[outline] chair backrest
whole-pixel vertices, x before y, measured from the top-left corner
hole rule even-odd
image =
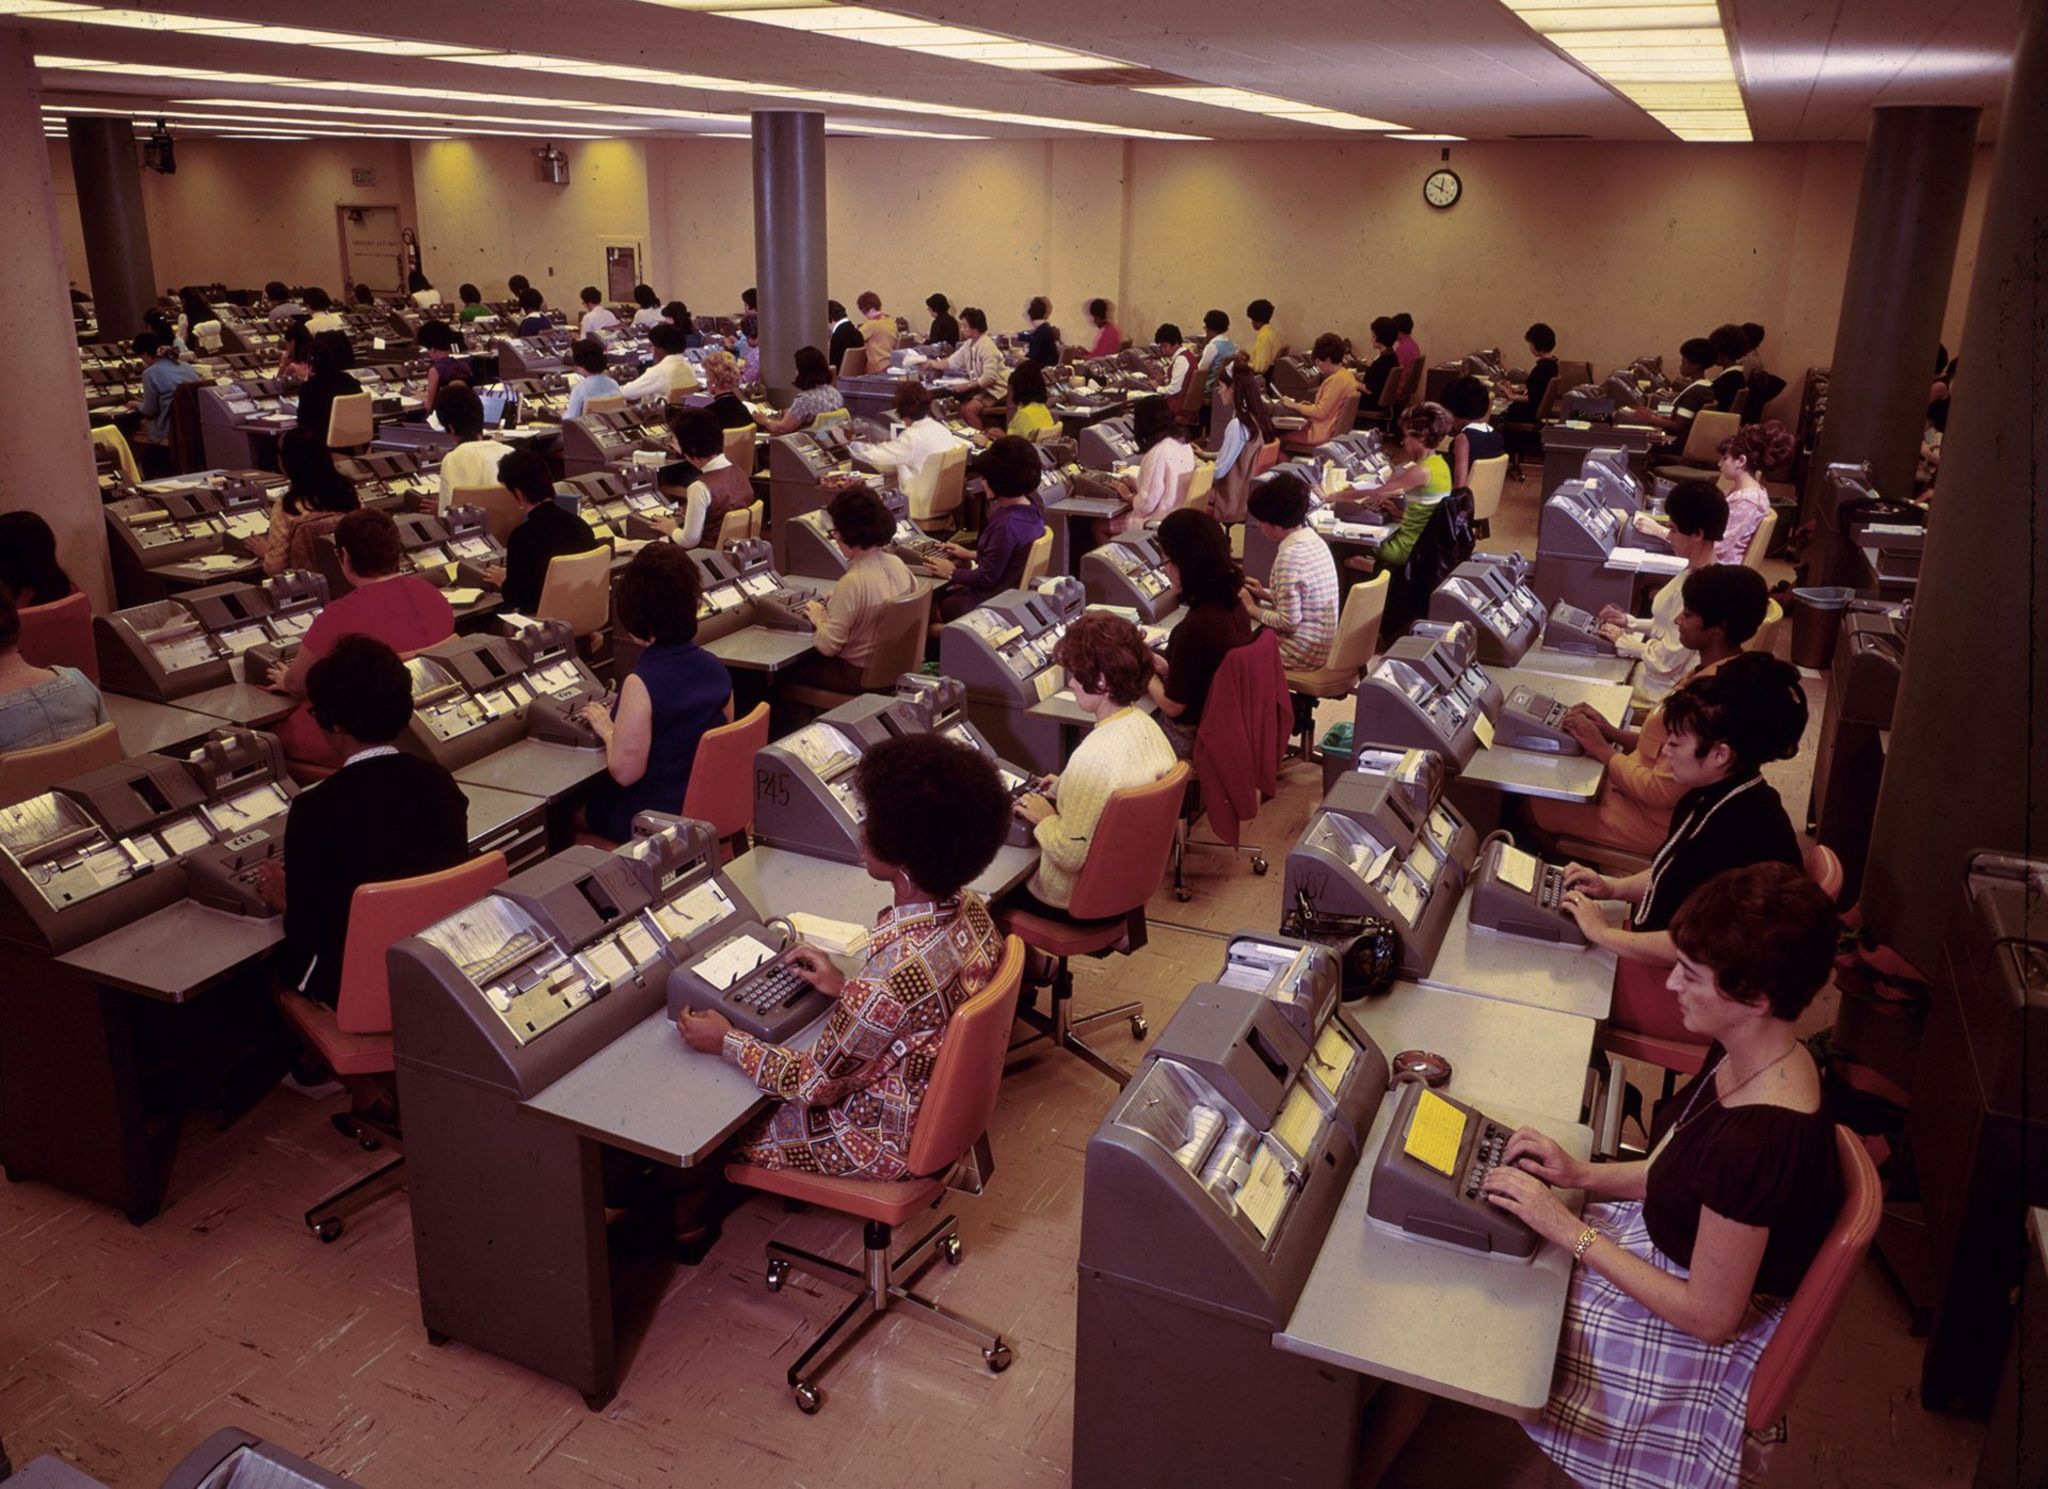
[[[850,420],[850,411],[843,407],[820,412],[813,417],[810,427],[815,428]]]
[[[1737,390],[1731,400],[1728,411],[1736,415],[1739,422],[1748,402],[1749,390],[1746,384]]]
[[[1190,364],[1176,410],[1176,419],[1183,422],[1199,422],[1207,391],[1207,375],[1200,367]]]
[[[755,465],[756,426],[749,424],[725,429],[723,435],[725,458],[737,469],[751,475]]]
[[[1717,448],[1721,440],[1733,434],[1739,426],[1740,418],[1738,414],[1706,408],[1695,415],[1680,457],[1684,463],[1705,466],[1713,465],[1718,461]]]
[[[958,509],[963,499],[969,450],[966,445],[953,445],[926,459],[914,477],[902,485],[912,521],[923,521],[943,516]]]
[[[1844,1204],[1757,1363],[1748,1393],[1747,1420],[1752,1431],[1768,1428],[1783,1417],[1818,1352],[1875,1235],[1883,1210],[1882,1186],[1875,1165],[1858,1134],[1839,1124],[1834,1131],[1844,1186]]]
[[[920,584],[914,593],[890,602],[877,624],[876,646],[863,671],[862,684],[863,691],[880,691],[892,689],[896,680],[904,674],[917,671],[923,661],[933,590],[927,585]]]
[[[756,535],[763,506],[763,502],[757,501],[748,506],[729,511],[724,514],[716,540],[717,545],[721,547],[728,543],[743,540]]]
[[[1370,663],[1377,646],[1392,574],[1384,571],[1367,581],[1354,584],[1346,598],[1327,664],[1327,669],[1360,672]]]
[[[1402,364],[1398,372],[1400,390],[1397,396],[1397,406],[1404,408],[1414,402],[1426,375],[1428,364],[1426,355],[1419,353],[1410,363]]]
[[[582,553],[557,555],[550,561],[537,608],[537,617],[567,621],[579,639],[603,630],[609,620],[611,547],[602,544]]]
[[[77,591],[63,599],[19,610],[20,633],[18,647],[23,660],[34,666],[64,665],[74,667],[97,684],[99,673],[93,630],[91,601],[83,591]]]
[[[1755,634],[1743,645],[1742,650],[1769,653],[1775,650],[1775,637],[1784,619],[1784,610],[1776,599],[1767,600],[1766,615]]]
[[[1279,462],[1283,453],[1281,442],[1277,438],[1262,445],[1257,452],[1251,464],[1250,475],[1255,478],[1274,468]]]
[[[1745,552],[1743,562],[1745,566],[1760,569],[1765,559],[1779,521],[1779,511],[1775,508],[1771,508],[1753,532]]]
[[[330,449],[353,448],[369,444],[375,438],[374,399],[368,392],[338,396],[333,400],[325,441]]]
[[[1215,485],[1215,466],[1213,462],[1198,461],[1186,480],[1186,489],[1181,505],[1194,510],[1207,511],[1210,494]]]
[[[867,359],[864,345],[856,344],[843,353],[837,369],[837,376],[842,378],[865,375]]]
[[[1843,865],[1838,855],[1825,844],[1814,843],[1804,851],[1804,866],[1806,874],[1827,896],[1831,902],[1839,898],[1844,884],[1845,876]]]
[[[1028,552],[1019,583],[1020,588],[1030,588],[1049,575],[1053,533],[1048,527],[1032,544]]]
[[[88,771],[121,762],[126,756],[115,725],[111,721],[66,739],[0,754],[0,806],[9,806],[39,795],[58,785]]]
[[[584,414],[607,414],[625,412],[629,400],[622,394],[592,397],[584,403]]]
[[[482,487],[455,488],[450,495],[450,507],[473,506],[482,511],[489,534],[501,544],[505,543],[525,516],[525,507],[506,486],[496,484]]]
[[[953,1010],[913,1129],[906,1161],[910,1174],[921,1177],[941,1175],[948,1171],[986,1131],[995,1111],[1008,1051],[1025,961],[1025,949],[1020,937],[1008,936],[995,974],[984,988]]]
[[[1492,458],[1471,462],[1468,474],[1469,489],[1473,492],[1473,521],[1489,521],[1497,512],[1502,495],[1509,459],[1506,453]]]
[[[351,900],[336,1011],[337,1026],[344,1032],[359,1034],[389,1033],[391,1024],[387,955],[391,945],[476,902],[508,877],[505,855],[496,851],[434,874],[358,886]]]
[[[1569,383],[1564,373],[1562,363],[1559,371],[1545,387],[1543,394],[1534,411],[1535,420],[1539,423],[1546,421],[1553,415],[1556,406],[1567,387],[1575,387],[1590,379],[1590,373],[1578,383]]]
[[[1102,811],[1072,892],[1068,912],[1076,920],[1104,919],[1138,910],[1157,891],[1167,867],[1191,769],[1186,761],[1178,761],[1162,778],[1150,784],[1112,792]]]
[[[1337,408],[1330,433],[1333,438],[1349,432],[1355,427],[1358,408],[1362,397],[1362,388],[1345,395]]]
[[[139,483],[142,477],[129,442],[118,427],[111,425],[93,426],[89,433],[93,444],[105,448],[111,455],[120,474],[131,484]]]
[[[752,827],[754,798],[753,775],[755,754],[769,742],[769,706],[763,701],[741,718],[708,731],[700,738],[680,815],[710,822],[718,838],[729,838]]]

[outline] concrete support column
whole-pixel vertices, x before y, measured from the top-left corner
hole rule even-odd
[[[2023,18],[1992,171],[1963,340],[1973,372],[1957,380],[1940,483],[1923,559],[1862,897],[1866,918],[1878,936],[1933,976],[1967,854],[1978,848],[2048,857],[2048,494],[2043,490],[2048,454],[2048,314],[2043,314],[2043,243],[2048,241],[2048,104],[2048,0],[2030,0]],[[1916,343],[1913,366],[1925,373]],[[1917,416],[1899,432],[1918,430]]]
[[[762,377],[771,392],[786,397],[792,390],[794,352],[806,344],[824,349],[827,323],[826,258],[827,253],[824,115],[815,111],[761,111],[752,114],[755,245],[760,316]]]
[[[66,121],[93,298],[103,339],[125,340],[141,332],[144,312],[156,305],[157,295],[133,129],[129,119],[79,116]]]
[[[1805,514],[1818,520],[1811,583],[1853,583],[1857,555],[1838,538],[1832,487],[1820,477],[1828,461],[1870,461],[1875,489],[1886,495],[1909,496],[1974,156],[1979,110],[1974,107],[1900,106],[1874,109],[1833,357],[1827,416],[1808,486]]]
[[[77,341],[41,117],[32,48],[21,29],[0,26],[0,263],[0,324],[7,325],[17,366],[42,369],[42,374],[14,379],[0,405],[0,510],[30,509],[39,512],[56,532],[61,562],[101,612],[112,608],[112,583],[78,363]]]

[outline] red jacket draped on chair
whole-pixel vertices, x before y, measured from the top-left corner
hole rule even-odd
[[[1249,644],[1227,652],[1211,685],[1197,734],[1193,758],[1204,809],[1222,842],[1235,847],[1240,840],[1241,824],[1254,818],[1262,800],[1276,796],[1279,763],[1291,730],[1292,714],[1284,667],[1280,661],[1278,632],[1266,628]]]

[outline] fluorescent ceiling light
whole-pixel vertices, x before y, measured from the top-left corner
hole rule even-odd
[[[1746,141],[1752,137],[1731,51],[1716,5],[1675,0],[1502,0],[1517,15],[1562,52],[1640,108],[1683,141]]]
[[[701,10],[726,18],[956,60],[1023,70],[1081,70],[1114,69],[1128,65],[1120,61],[971,28],[849,4],[759,5],[741,3],[712,6],[690,3],[676,5],[670,0],[647,0],[674,8]]]
[[[955,141],[987,140],[989,136],[972,134],[872,125],[857,121],[834,120],[827,123],[827,134],[914,138]]]
[[[1413,142],[1462,142],[1467,137],[1444,133],[1401,132],[1390,134],[1387,138]]]
[[[1402,125],[1333,109],[1310,105],[1272,95],[1231,87],[1181,85],[1139,87],[1132,91],[1245,112],[1285,122],[1314,124],[1323,127],[1352,130],[1391,131],[1403,129]]]
[[[310,119],[288,113],[263,112],[259,103],[256,112],[209,113],[150,106],[126,108],[82,105],[44,104],[43,111],[46,116],[92,115],[126,117],[147,123],[157,119],[177,120],[181,128],[207,125],[231,127],[285,126],[295,128],[316,128],[325,134],[368,137],[417,137],[430,134],[445,138],[457,133],[520,138],[562,138],[597,139],[609,137],[599,132],[570,133],[551,127],[545,130],[478,128],[437,119],[419,120],[409,124],[351,121],[323,117]]]
[[[387,118],[420,119],[421,109],[395,109],[358,105],[343,105],[293,100],[280,105],[307,113],[372,115]],[[434,113],[433,118],[457,119],[465,123],[524,125],[551,129],[574,126],[576,121],[490,114],[449,114]],[[247,99],[197,98],[172,101],[197,107],[244,108],[258,105],[259,101]],[[646,126],[631,124],[614,124],[607,121],[601,126],[606,130],[640,131]],[[597,121],[588,121],[595,127]]]
[[[301,134],[246,133],[242,134],[224,134],[217,137],[223,140],[246,141],[254,140],[261,141],[308,141],[312,136]]]
[[[54,15],[59,12],[92,9],[87,5],[72,3],[68,0],[0,0],[0,16]]]

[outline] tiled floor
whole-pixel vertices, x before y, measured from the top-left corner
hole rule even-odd
[[[1013,1341],[1015,1366],[992,1377],[971,1348],[909,1323],[883,1322],[827,1377],[828,1404],[816,1418],[799,1415],[782,1385],[783,1371],[837,1304],[802,1278],[774,1296],[762,1287],[762,1245],[771,1235],[848,1258],[858,1249],[853,1227],[756,1197],[739,1210],[707,1263],[693,1270],[650,1264],[632,1305],[645,1328],[628,1348],[621,1391],[606,1411],[591,1414],[574,1392],[459,1344],[430,1348],[419,1325],[407,1208],[401,1196],[361,1214],[331,1248],[312,1242],[298,1223],[303,1206],[374,1162],[331,1132],[323,1104],[277,1090],[228,1132],[188,1131],[165,1214],[138,1230],[110,1211],[33,1184],[0,1188],[0,1434],[16,1462],[54,1450],[112,1485],[152,1485],[189,1446],[227,1422],[260,1432],[376,1489],[418,1485],[790,1486],[859,1489],[921,1481],[1002,1489],[1067,1482],[1083,1146],[1112,1096],[1111,1085],[1070,1057],[1046,1054],[1012,1068],[992,1135],[998,1169],[985,1197],[963,1201],[965,1264],[928,1273],[930,1290]],[[1968,1483],[1982,1430],[1920,1410],[1915,1392],[1919,1355],[1896,1296],[1874,1265],[1865,1270],[1801,1397],[1771,1484],[1903,1489]],[[1156,899],[1151,944],[1133,958],[1081,964],[1076,973],[1083,1005],[1137,997],[1160,1029],[1191,985],[1215,974],[1220,932],[1275,923],[1279,857],[1321,794],[1316,772],[1296,764],[1256,827],[1277,865],[1268,879],[1214,850],[1191,858],[1195,900]],[[1511,492],[1491,545],[1530,548],[1532,486]],[[1808,767],[1802,760],[1773,773],[1797,815]],[[521,1263],[478,1258],[502,1269],[506,1307],[519,1307]],[[1117,1029],[1099,1041],[1116,1059],[1134,1058],[1130,1037]]]

